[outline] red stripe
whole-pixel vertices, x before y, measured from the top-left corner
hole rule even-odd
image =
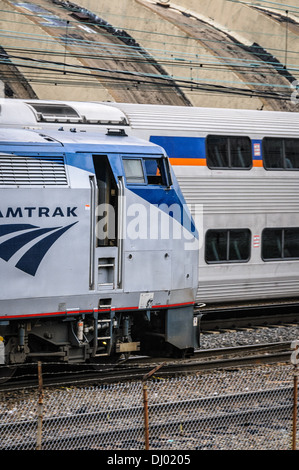
[[[110,309],[101,309],[77,310],[76,309],[72,310],[59,312],[39,313],[26,315],[2,316],[0,316],[1,320],[30,318],[46,316],[62,316],[69,315],[86,313],[101,312],[109,312]],[[160,308],[171,308],[185,306],[189,306],[194,305],[194,302],[187,302],[183,303],[172,304],[160,305],[155,305],[151,307],[151,309]],[[137,306],[135,307],[111,308],[111,310],[116,311],[135,310],[139,310]],[[141,311],[145,309],[140,309]]]

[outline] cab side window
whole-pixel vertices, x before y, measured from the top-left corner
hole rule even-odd
[[[162,157],[149,157],[135,158],[123,157],[123,163],[127,184],[153,185],[160,186],[168,186],[172,185],[171,180],[170,172],[167,159]]]
[[[145,177],[143,168],[142,161],[141,159],[123,159],[123,162],[127,183],[134,184],[146,183],[145,182]]]
[[[145,159],[144,161],[147,178],[148,184],[165,185],[166,185],[165,174],[165,172],[163,166],[163,162],[161,158],[159,159]]]

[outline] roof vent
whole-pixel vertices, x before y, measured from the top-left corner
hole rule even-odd
[[[71,106],[62,104],[42,103],[27,103],[33,110],[35,115],[38,122],[68,122],[72,123],[77,122],[83,122],[83,119]]]

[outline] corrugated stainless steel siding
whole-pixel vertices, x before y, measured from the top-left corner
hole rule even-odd
[[[206,283],[204,282],[199,284],[197,292],[196,299],[199,302],[212,303],[223,302],[252,299],[261,299],[287,297],[297,296],[299,291],[299,279],[295,277],[286,279],[273,278],[264,280],[258,279],[234,280],[230,282],[225,282],[223,281]]]
[[[272,136],[282,136],[299,137],[299,113],[283,112],[209,108],[165,106],[118,103],[107,103],[110,105],[116,107],[125,113],[133,129],[154,130],[180,132],[190,131],[199,133],[197,135],[218,134],[226,134],[256,136],[257,138],[263,135]]]
[[[229,172],[231,176],[223,177],[183,176],[177,175],[177,178],[187,203],[198,204],[203,204],[204,214],[230,214],[228,213],[257,214],[274,213],[281,212],[286,213],[299,212],[299,174],[284,172],[284,176],[275,176],[275,172],[272,172],[274,177],[268,178],[260,176],[252,177],[244,177],[240,178],[236,177],[236,172]]]

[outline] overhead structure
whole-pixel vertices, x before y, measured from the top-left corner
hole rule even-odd
[[[4,82],[5,96],[17,98],[61,99],[75,100],[125,102],[149,104],[164,104],[178,106],[200,106],[297,111],[291,98],[299,73],[298,55],[299,18],[298,9],[287,10],[287,3],[281,3],[279,9],[267,2],[268,7],[221,0],[204,0],[200,2],[193,0],[121,0],[102,0],[100,12],[97,0],[80,0],[76,3],[62,0],[34,0],[25,3],[5,0],[5,8],[2,13],[6,29],[1,32],[0,79]]]

